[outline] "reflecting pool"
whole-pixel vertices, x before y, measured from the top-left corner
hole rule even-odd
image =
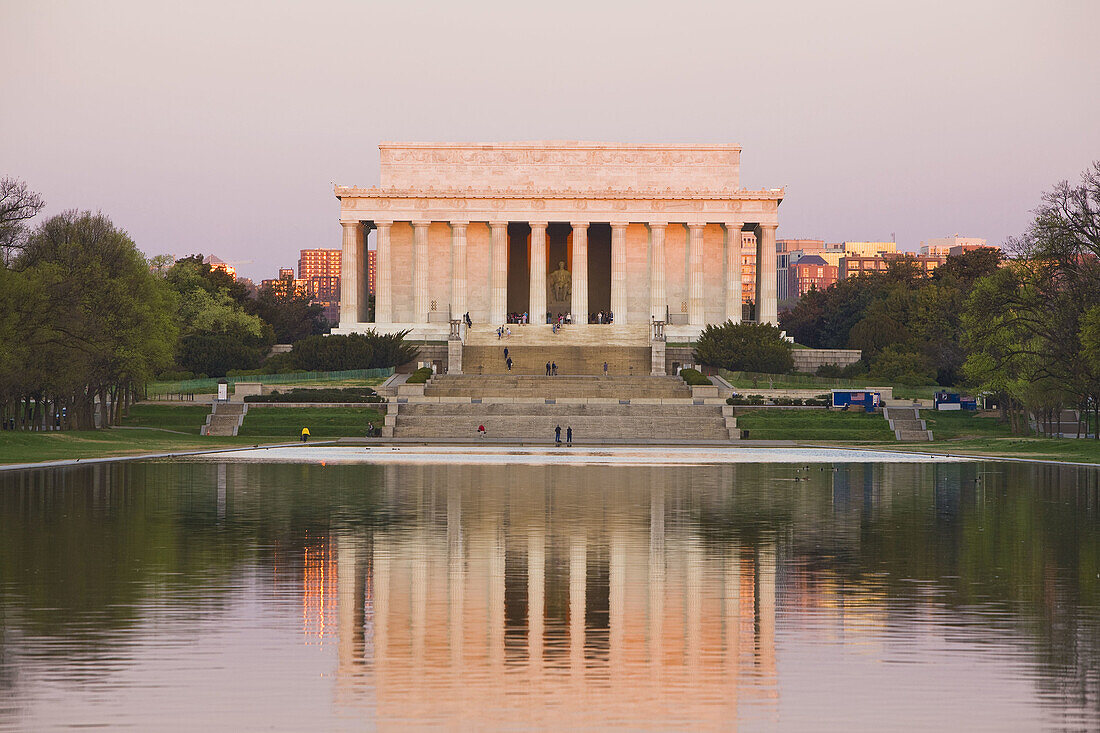
[[[342,464],[137,462],[0,474],[0,729],[45,729],[97,725],[146,729],[582,728],[851,730],[855,729],[1094,730],[1100,727],[1100,471],[1089,468],[992,462],[678,465]]]

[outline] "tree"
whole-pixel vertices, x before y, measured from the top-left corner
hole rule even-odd
[[[7,265],[21,249],[27,234],[27,222],[36,216],[46,204],[39,193],[31,191],[25,182],[10,178],[2,178],[0,182],[0,265]]]
[[[115,422],[140,387],[169,362],[177,333],[171,315],[174,304],[169,290],[150,274],[148,264],[127,234],[101,214],[69,211],[45,221],[27,238],[3,276],[35,309],[28,312],[26,304],[5,302],[2,306],[15,319],[22,343],[14,350],[4,350],[5,415],[17,416],[21,426],[36,428],[51,414],[65,413],[62,427],[92,428],[97,422],[103,426]]]
[[[708,325],[695,345],[695,360],[702,364],[734,371],[751,371],[778,374],[789,373],[793,367],[790,344],[782,338],[782,331],[773,325],[748,322],[737,324],[728,321],[720,326]]]
[[[287,283],[285,290],[277,291],[270,287],[262,288],[251,310],[272,325],[278,343],[291,344],[312,335],[325,334],[329,329],[329,325],[323,314],[324,310],[321,305],[314,304],[309,296],[294,292],[293,282],[283,281]]]
[[[310,336],[295,343],[291,353],[295,364],[298,368],[309,371],[337,371],[358,369],[395,367],[416,360],[419,354],[417,347],[404,341],[407,331],[391,334],[379,334],[372,330],[362,334],[319,336]]]

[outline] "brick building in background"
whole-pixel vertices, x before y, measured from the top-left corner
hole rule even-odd
[[[787,291],[790,298],[800,298],[812,289],[822,291],[837,282],[839,269],[836,265],[829,264],[822,256],[814,254],[802,255],[797,261],[788,264],[788,280]]]

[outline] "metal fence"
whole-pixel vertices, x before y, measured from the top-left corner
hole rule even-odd
[[[384,379],[394,374],[394,368],[383,368],[322,372],[302,372],[279,374],[267,374],[185,380],[172,382],[156,382],[149,385],[147,390],[148,396],[191,393],[217,393],[217,386],[223,379],[231,385],[238,383],[286,384],[310,381],[334,382],[349,379]]]
[[[819,377],[810,375],[761,373],[742,371],[732,371],[720,369],[719,374],[734,386],[740,389],[768,389],[774,386],[784,388],[820,389],[824,391],[831,389],[860,389],[879,386],[893,386],[893,396],[903,398],[931,398],[934,393],[944,388],[935,386],[913,386],[892,384],[887,380],[872,378],[851,379]],[[755,387],[747,385],[756,379]]]

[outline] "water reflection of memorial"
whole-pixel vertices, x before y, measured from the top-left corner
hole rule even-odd
[[[446,481],[443,470],[429,477],[445,481],[412,497],[400,497],[400,487],[386,485],[391,498],[414,518],[396,529],[377,529],[370,538],[354,534],[336,535],[340,700],[347,705],[376,704],[381,718],[412,721],[484,719],[486,715],[570,725],[613,719],[639,722],[666,717],[671,705],[693,720],[727,721],[746,702],[771,710],[776,696],[775,615],[776,559],[774,545],[727,546],[719,553],[709,549],[659,481],[625,487],[611,482],[600,491],[529,485],[525,480],[543,471],[511,471],[515,485]],[[634,510],[605,515],[605,500]]]

